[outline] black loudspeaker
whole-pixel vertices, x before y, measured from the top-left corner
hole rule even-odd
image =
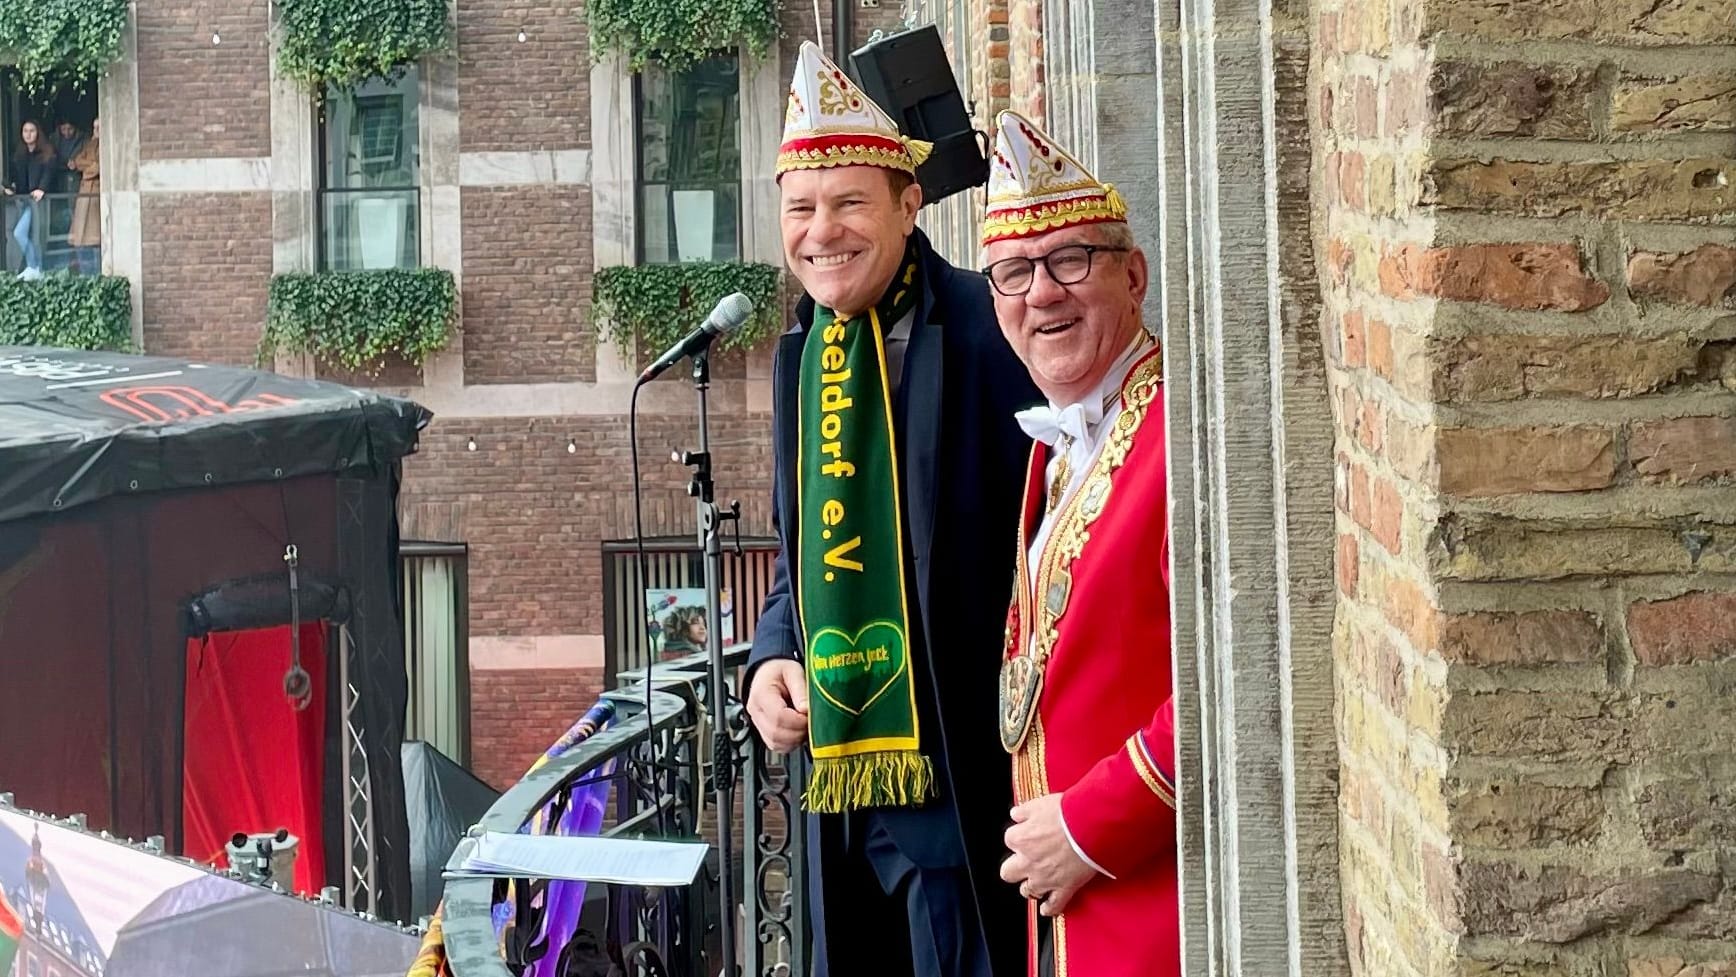
[[[851,71],[863,92],[890,114],[908,137],[934,143],[934,152],[915,175],[923,190],[925,203],[933,203],[952,194],[986,184],[989,168],[953,74],[938,30],[933,24],[881,38],[850,54]]]

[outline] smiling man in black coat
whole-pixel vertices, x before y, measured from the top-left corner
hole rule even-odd
[[[948,265],[914,226],[922,192],[911,176],[928,147],[901,137],[892,122],[811,45],[803,45],[778,165],[785,260],[806,291],[795,326],[778,341],[774,365],[775,508],[781,543],[774,584],[759,620],[750,664],[748,710],[761,737],[776,751],[808,750],[816,765],[804,806],[810,811],[808,882],[814,912],[816,977],[981,977],[1022,972],[1022,902],[998,880],[1012,790],[997,735],[996,679],[1012,579],[1020,474],[1028,445],[1012,414],[1042,399],[996,325],[988,288],[981,276]]]

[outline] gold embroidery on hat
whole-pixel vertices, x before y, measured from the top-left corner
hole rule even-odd
[[[835,73],[822,70],[816,74],[819,85],[819,110],[822,115],[843,115],[863,111],[863,103],[860,96],[844,77]]]

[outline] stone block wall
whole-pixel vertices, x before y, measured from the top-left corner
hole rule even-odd
[[[1341,868],[1349,952],[1356,973],[1385,976],[1526,974],[1560,977],[1705,977],[1736,972],[1736,842],[1726,796],[1736,772],[1736,612],[1736,95],[1736,4],[1618,0],[1316,0],[1313,116],[1316,232],[1338,446],[1338,723],[1341,758]]]

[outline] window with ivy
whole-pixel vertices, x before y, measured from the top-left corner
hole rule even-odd
[[[324,100],[320,139],[320,268],[338,271],[418,267],[420,263],[420,191],[418,109],[420,90],[420,75],[413,64],[394,79],[371,79],[349,90],[333,88]]]
[[[741,170],[740,145],[740,65],[736,55],[713,56],[682,72],[671,72],[652,62],[635,77],[635,96],[638,155],[638,258],[641,263],[700,261],[732,261],[740,259]]]

